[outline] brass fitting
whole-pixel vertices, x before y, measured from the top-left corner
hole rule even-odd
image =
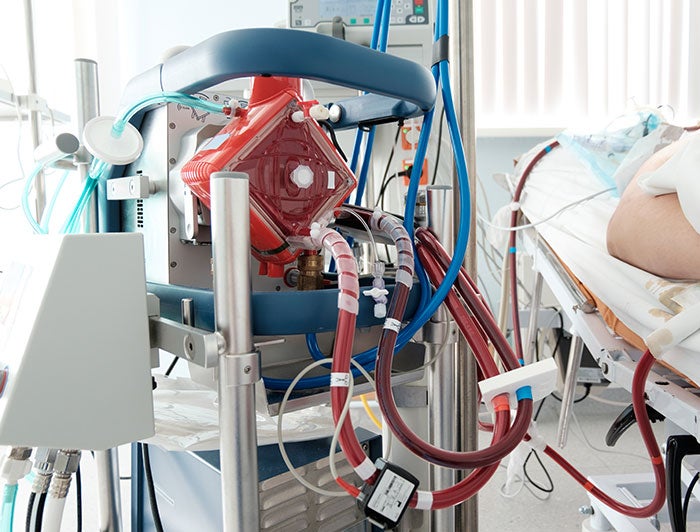
[[[324,259],[322,255],[316,252],[305,252],[297,258],[297,264],[299,272],[297,285],[297,289],[301,291],[323,289],[323,278],[322,274],[324,266]]]

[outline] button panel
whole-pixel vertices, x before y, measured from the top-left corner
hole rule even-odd
[[[375,20],[376,0],[297,0],[289,6],[289,23],[291,28],[312,28],[324,23],[330,23],[338,16],[346,26],[372,26]],[[429,20],[426,0],[392,0],[391,4],[390,25],[405,25],[428,24]]]

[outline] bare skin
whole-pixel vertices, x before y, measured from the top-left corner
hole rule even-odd
[[[609,223],[607,231],[607,246],[610,254],[632,265],[662,277],[677,279],[700,280],[700,235],[693,228],[682,213],[677,194],[667,194],[659,196],[652,196],[643,191],[636,183],[640,175],[654,170],[662,165],[685,144],[684,138],[651,156],[642,166],[625,190],[618,206]]]

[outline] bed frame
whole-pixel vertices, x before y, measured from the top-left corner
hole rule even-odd
[[[532,292],[533,298],[527,334],[526,359],[532,360],[543,282],[547,283],[569,322],[572,339],[566,371],[557,438],[559,447],[565,447],[574,399],[574,395],[584,344],[594,357],[606,379],[630,391],[636,362],[643,353],[612,332],[601,316],[573,282],[557,257],[534,229],[530,228],[521,232],[522,248],[533,260],[534,277]],[[592,517],[584,522],[583,531],[657,531],[659,523],[670,522],[674,531],[684,530],[681,506],[686,487],[700,467],[700,460],[697,467],[681,463],[683,456],[700,455],[700,389],[665,366],[656,363],[646,383],[647,404],[665,417],[668,437],[665,447],[668,489],[667,508],[654,519],[629,519],[591,498],[591,508],[585,508],[583,513],[592,512]],[[644,474],[589,477],[592,482],[622,500],[643,505],[652,498],[654,489],[653,474]],[[700,500],[693,497],[689,503],[688,522],[700,522]]]

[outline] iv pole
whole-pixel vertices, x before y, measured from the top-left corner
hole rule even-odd
[[[476,279],[476,237],[475,233],[476,221],[476,163],[475,154],[476,134],[474,108],[474,87],[473,0],[449,0],[449,33],[451,37],[449,52],[451,79],[459,125],[462,132],[470,182],[470,194],[472,204],[469,243],[464,266],[471,277]],[[477,449],[477,389],[476,366],[473,357],[467,352],[468,348],[463,342],[458,342],[459,355],[456,362],[457,388],[457,402],[456,400],[459,450],[470,451]],[[478,508],[477,495],[456,508],[456,530],[475,532],[478,530]],[[456,172],[452,183],[458,187]],[[459,205],[455,204],[454,212],[459,212]],[[455,193],[454,198],[457,203],[459,198]],[[454,223],[458,223],[457,216]]]

